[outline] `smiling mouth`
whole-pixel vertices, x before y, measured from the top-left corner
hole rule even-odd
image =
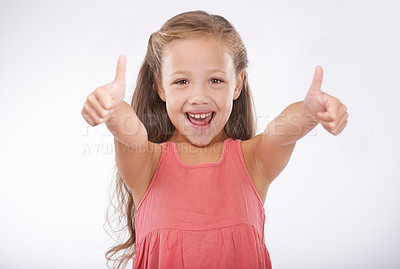
[[[185,113],[187,118],[193,125],[200,126],[205,126],[210,124],[215,114],[215,112],[211,112],[209,115],[203,118],[201,117],[194,117],[190,115],[188,114],[190,113]]]

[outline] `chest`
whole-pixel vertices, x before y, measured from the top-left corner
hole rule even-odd
[[[175,161],[163,159],[147,195],[137,212],[137,224],[144,229],[154,230],[167,227],[172,228],[190,230],[202,229],[207,230],[219,227],[225,227],[239,223],[246,223],[255,227],[263,222],[264,210],[244,168],[242,164],[236,167],[226,162],[221,165],[212,165],[208,166],[200,164],[195,168],[180,167],[176,169],[170,168],[178,165]]]
[[[269,185],[265,179],[260,176],[255,168],[255,161],[252,157],[251,151],[248,145],[245,141],[241,143],[241,147],[247,171],[249,175],[255,190],[264,205]],[[221,160],[222,154],[222,147],[219,149],[217,148],[212,151],[205,154],[196,154],[192,152],[183,150],[179,152],[178,149],[176,153],[180,155],[179,156],[181,160],[184,164],[193,165],[205,163],[216,163]],[[138,206],[143,198],[150,184],[155,172],[161,156],[161,149],[154,151],[152,159],[151,169],[149,169],[150,173],[145,177],[145,183],[141,189],[137,189],[132,193],[135,205]]]

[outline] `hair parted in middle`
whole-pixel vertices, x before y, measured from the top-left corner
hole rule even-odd
[[[232,24],[220,15],[212,15],[204,11],[190,11],[175,16],[167,21],[160,29],[151,35],[148,42],[147,53],[140,69],[131,105],[138,117],[144,125],[147,131],[149,141],[156,143],[161,143],[170,139],[174,133],[175,128],[168,116],[165,102],[159,97],[157,88],[156,77],[161,78],[161,69],[163,53],[169,44],[174,40],[204,36],[208,36],[213,38],[220,44],[225,47],[230,54],[233,60],[236,76],[244,70],[243,86],[240,96],[234,101],[231,114],[224,128],[224,130],[228,137],[234,139],[247,140],[255,136],[255,126],[254,105],[249,85],[246,69],[248,64],[247,53],[246,49],[240,36]]]
[[[213,38],[228,51],[233,60],[236,76],[243,71],[244,73],[242,90],[240,96],[234,101],[231,114],[224,128],[226,135],[233,139],[247,140],[255,136],[255,125],[253,111],[254,105],[248,82],[248,76],[246,70],[248,63],[247,52],[240,36],[234,27],[224,17],[217,15],[212,15],[203,11],[191,11],[182,13],[170,19],[156,32],[151,35],[148,42],[147,52],[139,72],[131,105],[138,117],[144,125],[148,134],[148,140],[155,143],[161,143],[169,140],[175,132],[175,128],[168,116],[165,103],[159,96],[155,77],[161,78],[162,55],[170,43],[174,40],[207,36]],[[115,190],[114,195],[116,205],[112,199],[111,204],[117,217],[117,231],[129,235],[128,239],[117,244],[106,252],[107,264],[114,260],[113,268],[123,268],[136,252],[135,212],[136,208],[131,191],[115,167]],[[107,219],[111,218],[107,214]]]

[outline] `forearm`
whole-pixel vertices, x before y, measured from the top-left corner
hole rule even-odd
[[[127,102],[122,101],[118,108],[115,112],[111,114],[109,119],[105,122],[107,127],[117,140],[126,146],[133,148],[146,142],[148,138],[147,131],[142,123],[131,106]]]
[[[268,135],[275,144],[280,145],[286,145],[294,143],[298,140],[304,136],[314,128],[318,123],[315,118],[308,113],[305,108],[303,100],[292,104],[287,107],[273,120],[269,123],[264,132],[263,135]]]

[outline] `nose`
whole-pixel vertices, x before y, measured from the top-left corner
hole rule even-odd
[[[208,104],[210,101],[210,99],[206,91],[201,89],[199,88],[201,87],[195,87],[197,88],[192,90],[194,91],[189,95],[188,100],[189,103],[192,104]]]

